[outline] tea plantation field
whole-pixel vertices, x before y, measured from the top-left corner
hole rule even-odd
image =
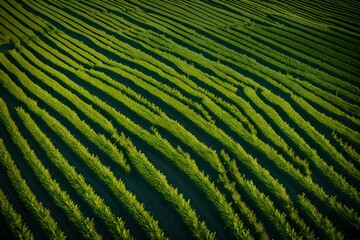
[[[0,239],[273,239],[358,239],[360,234],[360,2],[351,0],[276,0],[30,0],[0,0]]]

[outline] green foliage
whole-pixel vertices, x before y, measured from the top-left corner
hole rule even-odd
[[[12,232],[14,237],[18,239],[25,240],[29,240],[34,239],[34,237],[32,233],[24,222],[20,214],[17,212],[15,210],[3,191],[0,188],[0,211],[1,213],[4,217],[7,225],[8,225]],[[2,139],[0,139],[1,144],[3,144]]]
[[[99,239],[94,221],[83,215],[80,209],[102,222],[114,239],[132,239],[130,232],[139,231],[149,239],[166,239],[178,227],[175,221],[171,229],[162,229],[166,216],[155,219],[147,208],[156,211],[159,204],[153,202],[153,197],[167,202],[165,207],[174,212],[194,239],[234,238],[239,239],[268,239],[272,238],[307,239],[323,238],[342,239],[359,235],[360,218],[357,210],[360,205],[359,134],[360,118],[359,75],[359,17],[354,10],[360,5],[349,1],[345,3],[318,0],[297,2],[275,1],[190,1],[122,1],[115,4],[111,1],[22,1],[4,1],[1,7],[0,41],[13,44],[0,47],[0,140],[0,165],[12,185],[15,193],[49,238],[66,238],[55,220],[26,183],[16,164],[24,160],[41,186],[36,191],[51,197],[49,203],[59,206],[60,219],[67,218],[84,238]],[[14,236],[20,238],[35,238],[20,216],[0,189],[0,210]],[[149,191],[157,196],[141,196],[143,203],[130,191],[137,180],[148,182]],[[71,186],[86,207],[77,205],[55,180],[53,175]],[[128,226],[117,214],[119,209],[126,211],[123,216],[132,219]],[[170,177],[173,171],[194,186],[182,186],[183,179]],[[193,197],[189,189],[196,189],[202,193]],[[202,200],[211,205],[210,212],[202,206]],[[21,159],[11,160],[17,150]],[[215,230],[220,226],[226,226],[220,233]],[[99,193],[98,186],[106,186]],[[161,165],[164,173],[155,167]],[[219,219],[208,218],[217,215]]]
[[[310,200],[306,198],[305,194],[301,194],[303,195],[299,195],[299,202],[301,206],[304,211],[304,213],[308,215],[317,227],[321,229],[324,233],[324,238],[329,239],[344,239],[344,235],[335,228],[333,224],[326,216],[324,217],[311,202]]]
[[[0,162],[5,170],[7,175],[11,181],[13,187],[17,194],[28,210],[39,223],[46,234],[49,238],[56,239],[66,239],[66,236],[62,230],[58,227],[57,223],[53,218],[49,210],[44,207],[42,203],[38,201],[36,197],[29,187],[24,179],[23,179],[19,170],[16,166],[5,146],[1,138],[0,145]]]
[[[105,204],[103,199],[98,196],[90,185],[86,183],[84,177],[76,172],[75,168],[69,164],[67,160],[62,155],[55,147],[50,140],[39,128],[29,114],[25,112],[21,107],[16,111],[28,130],[39,143],[40,145],[45,151],[48,157],[62,172],[75,190],[83,197],[85,201],[93,210],[105,223],[113,235],[114,238],[128,239],[132,239],[129,230],[125,228],[125,224],[121,218],[118,218],[112,213],[110,208]],[[84,222],[84,224],[94,225],[87,221]],[[81,215],[78,209],[77,215]],[[89,230],[83,229],[87,231]]]
[[[1,119],[5,125],[12,139],[16,144],[23,154],[25,159],[34,172],[36,177],[39,179],[42,184],[52,197],[55,204],[64,210],[70,221],[74,223],[82,234],[84,238],[91,239],[102,239],[100,235],[96,232],[93,221],[88,218],[84,217],[79,208],[71,199],[69,195],[61,189],[58,183],[54,180],[52,178],[49,172],[37,157],[32,149],[31,149],[26,140],[21,134],[18,129],[15,123],[12,119],[4,102],[0,99],[1,115]]]

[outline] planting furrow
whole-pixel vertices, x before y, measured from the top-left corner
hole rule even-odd
[[[191,208],[188,202],[184,200],[181,196],[177,194],[177,190],[172,188],[165,180],[163,175],[155,170],[155,168],[146,160],[145,156],[139,154],[133,146],[129,146],[127,151],[131,153],[132,161],[136,167],[136,168],[148,182],[154,186],[158,191],[162,193],[167,200],[174,204],[180,215],[184,217],[184,220],[191,229],[192,227],[193,236],[197,236],[199,239],[208,238],[212,235],[203,223],[200,223],[196,216],[194,211]],[[80,111],[87,111],[83,113],[92,118],[100,114],[86,105],[78,98],[60,85],[53,83],[52,88],[67,98],[71,96],[70,100],[77,104]],[[86,92],[74,83],[60,75],[60,74],[49,67],[45,66],[35,59],[32,60],[38,65],[40,65],[50,73],[58,76],[58,78],[83,94],[86,94],[88,99],[94,99],[95,97]],[[105,129],[112,138],[116,141],[120,139],[116,132],[116,129],[111,125],[110,125]],[[28,53],[23,50],[23,53],[33,58],[35,58]],[[131,142],[122,140],[121,142],[127,145]],[[95,118],[94,122],[100,123],[102,121]],[[156,176],[160,177],[159,179],[163,180],[162,182],[158,182]],[[41,73],[35,74],[39,77]],[[31,65],[26,67],[31,69]],[[49,79],[46,84],[50,84]],[[104,104],[99,101],[99,105]],[[143,164],[148,164],[147,166]]]
[[[346,99],[350,98],[350,101],[355,102],[359,102],[359,98],[355,92],[359,92],[359,88],[349,83],[334,77],[299,61],[274,50],[268,46],[251,38],[241,37],[242,33],[240,36],[242,44],[245,44],[253,49],[255,49],[266,56],[279,60],[271,62],[284,71],[286,71],[291,74],[296,74],[296,76],[300,76],[305,78],[306,82],[310,82],[313,84],[318,85],[330,92],[338,94],[341,98]],[[245,32],[249,32],[248,30],[238,27],[231,31],[234,38],[240,33]],[[303,84],[303,81],[297,81],[299,84]],[[329,101],[332,101],[331,98],[325,98]],[[335,98],[334,94],[331,96]],[[323,81],[318,81],[321,79]]]
[[[221,156],[228,170],[234,178],[237,184],[242,189],[251,197],[255,204],[261,211],[264,215],[267,221],[270,219],[272,224],[278,233],[277,237],[286,238],[297,239],[301,238],[298,234],[290,224],[286,218],[286,214],[279,211],[274,205],[270,198],[260,191],[253,182],[247,180],[239,173],[237,165],[235,161],[230,159],[228,155],[222,150]],[[300,227],[304,237],[307,239],[314,239],[314,234],[302,219],[300,218],[290,200],[286,206],[287,209],[291,209],[290,214],[291,215],[290,219],[293,221]]]
[[[108,167],[104,166],[96,156],[92,154],[90,154],[86,147],[81,144],[62,124],[51,116],[44,110],[39,107],[35,101],[25,95],[23,91],[11,81],[11,79],[2,71],[0,71],[2,80],[1,84],[5,88],[15,97],[25,105],[38,116],[44,120],[48,127],[50,127],[70,148],[96,175],[100,180],[106,184],[111,191],[120,201],[138,223],[140,227],[149,238],[154,239],[167,239],[162,230],[159,228],[158,223],[145,209],[144,205],[137,201],[136,197],[126,189],[125,185],[121,180],[116,178],[113,173]]]
[[[93,220],[86,217],[82,214],[78,206],[73,202],[68,194],[60,188],[60,185],[56,181],[52,179],[50,172],[45,167],[37,157],[32,149],[31,149],[26,140],[21,134],[11,117],[5,102],[0,101],[1,115],[1,120],[6,127],[13,141],[21,151],[29,165],[43,186],[49,193],[56,205],[60,207],[65,213],[69,219],[76,227],[79,232],[81,232],[82,236],[87,239],[103,239],[97,232],[94,225]]]
[[[19,213],[14,209],[11,203],[0,187],[0,213],[4,216],[6,223],[9,227],[14,237],[17,237],[18,239],[25,240],[33,240],[34,238],[33,233],[31,232]],[[0,140],[0,145],[3,144],[1,138]]]
[[[0,183],[0,205],[1,237],[68,239],[78,238],[85,239],[174,239],[354,239],[360,233],[360,127],[360,87],[359,15],[356,10],[360,4],[350,0],[337,1],[323,0],[284,1],[188,0],[179,1],[131,0],[127,1],[107,0],[50,1],[34,0],[3,0],[0,9],[0,150],[0,167],[3,172]]]
[[[285,26],[288,31],[294,32],[300,35],[304,32],[304,36],[308,36],[313,39],[317,42],[321,42],[319,40],[330,47],[335,45],[335,48],[345,48],[349,52],[353,52],[348,56],[352,56],[356,59],[359,59],[360,55],[357,50],[356,44],[353,43],[340,38],[336,38],[330,35],[325,33],[318,28],[312,28],[314,27],[311,23],[304,21],[299,21],[298,17],[295,22],[291,17],[284,15],[272,14],[271,17],[276,21]]]
[[[19,170],[16,166],[10,154],[7,149],[6,149],[2,139],[0,139],[0,162],[5,170],[11,181],[14,189],[17,194],[28,210],[40,224],[43,230],[49,238],[54,239],[66,239],[66,236],[62,230],[58,226],[57,222],[53,218],[49,209],[45,208],[42,203],[38,201],[36,197],[29,187],[24,179],[23,179]]]
[[[306,215],[310,218],[312,222],[321,231],[319,235],[325,239],[329,239],[336,240],[344,239],[344,235],[335,228],[333,224],[327,217],[322,215],[316,207],[311,202],[311,201],[306,198],[305,194],[303,194],[299,196],[299,204],[301,205],[301,209],[304,211],[304,215]]]
[[[175,124],[173,122],[169,127],[169,122],[167,122],[167,123],[160,119],[160,117],[156,115],[152,116],[153,114],[146,109],[142,106],[139,106],[135,107],[131,107],[132,109],[137,110],[139,114],[143,117],[147,118],[154,124],[158,122],[164,122],[163,127],[167,126],[165,127],[168,129],[174,129],[170,126]],[[99,88],[108,93],[108,94],[121,102],[132,105],[135,104],[131,99],[124,100],[125,95],[122,98],[120,93],[114,89],[110,91],[110,90],[109,86],[107,86],[98,82],[97,83],[93,83],[89,82],[90,84],[94,84],[97,88]],[[219,191],[214,189],[214,185],[210,184],[210,183],[207,177],[203,176],[202,178],[206,181],[204,183],[209,182],[206,187],[214,190],[207,190],[206,192],[209,197],[210,192],[212,191],[219,192],[217,197],[221,199],[216,200],[212,198],[210,198],[215,205],[216,206],[221,209],[223,206],[221,208],[218,202],[223,202],[221,203],[225,204],[224,199],[222,199],[222,196]],[[114,109],[108,106],[101,106],[101,108],[112,113],[111,115],[118,121],[120,120],[118,115],[120,114],[118,112],[114,112]],[[155,148],[159,149],[159,146],[161,150],[162,149],[161,145],[157,145],[158,140],[155,140],[156,138],[154,140],[149,142],[150,146],[156,144]],[[226,207],[230,209],[225,210],[221,210],[219,211],[223,214],[225,214],[225,212],[233,211],[228,207]],[[79,78],[80,77],[86,81],[88,81],[92,78],[80,76],[79,74]],[[173,153],[171,155],[167,155],[170,153],[165,152],[162,153],[170,159],[173,157],[171,157]],[[239,232],[235,234],[249,234],[241,230],[236,230]],[[226,221],[228,225],[233,224],[233,220],[228,219],[230,220],[226,220]],[[235,219],[235,223],[240,223],[240,220],[238,220],[235,214],[233,217]],[[125,120],[123,120],[119,122],[119,124],[124,125]],[[185,138],[189,140],[183,140],[187,142],[191,139],[193,139],[193,137],[189,138]],[[215,165],[217,170],[221,165]],[[213,155],[210,153],[210,158],[213,159]],[[143,136],[144,138],[144,134],[139,134],[139,136]],[[180,162],[179,164],[176,164],[181,168]],[[93,101],[93,98],[89,99],[89,100]],[[178,131],[179,135],[182,131]],[[241,228],[241,225],[239,225],[239,229]],[[189,142],[188,145],[192,146]],[[226,219],[225,215],[222,216]],[[149,113],[151,117],[147,117],[149,116]],[[178,127],[180,127],[179,124]],[[169,145],[168,142],[167,145]],[[220,163],[215,163],[218,164]]]
[[[320,147],[325,153],[326,151],[329,157],[337,163],[337,167],[341,167],[351,178],[355,180],[356,186],[359,182],[360,172],[354,167],[352,163],[346,160],[331,144],[327,138],[316,130],[311,124],[303,119],[289,104],[279,97],[274,95],[267,91],[263,91],[261,94],[269,101],[273,104],[282,108],[293,121],[307,133],[307,136],[311,137]],[[348,136],[349,134],[352,132],[348,132]]]
[[[110,208],[105,204],[103,199],[96,194],[91,186],[86,183],[84,177],[77,173],[74,167],[68,163],[68,162],[59,151],[53,144],[49,138],[44,134],[31,117],[24,109],[18,107],[17,112],[19,116],[22,120],[24,125],[36,140],[39,144],[45,151],[50,161],[51,161],[59,168],[75,190],[81,195],[87,204],[89,204],[93,211],[103,220],[115,239],[132,239],[129,230],[125,229],[125,224],[122,219],[117,217],[112,213]]]
[[[3,1],[2,5],[1,7],[5,9],[1,11],[3,12],[4,10],[15,17],[20,21],[21,21],[22,26],[24,26],[24,24],[28,26],[32,29],[33,32],[40,33],[44,32],[46,28],[46,26],[42,21],[36,22],[34,22],[30,17],[25,15],[27,15],[27,12],[22,9],[21,8],[16,2],[9,2]],[[20,7],[20,11],[19,9]]]
[[[288,80],[289,77],[293,80],[297,80],[295,78],[278,73],[277,73],[270,69],[260,65],[254,60],[246,61],[249,63],[244,66],[244,61],[241,62],[237,60],[233,57],[239,54],[233,51],[232,51],[227,54],[226,50],[222,52],[222,55],[218,54],[214,55],[218,58],[224,60],[231,63],[230,59],[234,58],[235,62],[234,63],[242,69],[249,71],[252,75],[255,74],[255,76],[250,78],[259,77],[268,81],[270,85],[270,89],[274,88],[278,88],[281,92],[289,93],[293,91],[298,92],[302,96],[309,100],[314,104],[318,105],[322,110],[320,111],[329,111],[336,116],[346,116],[346,118],[353,122],[358,122],[357,120],[343,112],[338,108],[334,107],[334,106],[301,87],[301,85],[294,84],[293,82]],[[213,44],[205,43],[201,43],[208,48]],[[193,39],[195,42],[199,42],[201,38]],[[217,46],[217,49],[224,48],[221,46]],[[273,80],[280,81],[280,85],[276,82]],[[228,57],[230,58],[224,58],[224,54]],[[319,103],[321,103],[321,107],[320,107]],[[326,106],[326,108],[323,107]]]
[[[290,128],[288,124],[280,117],[274,109],[264,103],[257,95],[254,90],[247,88],[244,93],[258,106],[277,124],[288,137],[292,141],[300,148],[302,152],[306,154],[308,160],[320,170],[328,179],[330,183],[336,184],[336,187],[341,190],[344,195],[348,195],[351,190],[356,192],[356,189],[350,185],[342,176],[337,173],[331,165],[329,165],[320,158],[315,150],[310,147],[294,130],[295,129]],[[348,196],[351,198],[354,196]],[[310,169],[307,170],[310,171]]]
[[[106,154],[126,172],[130,172],[130,166],[126,162],[123,155],[112,142],[103,135],[96,133],[89,125],[79,118],[77,114],[68,107],[55,98],[52,97],[49,93],[42,89],[37,85],[32,82],[27,76],[18,69],[7,59],[3,56],[1,56],[3,66],[21,79],[22,84],[30,91],[33,92],[48,105],[55,109],[59,114],[65,118],[71,123],[92,142],[100,149]],[[111,123],[102,118],[104,128]],[[46,79],[46,76],[42,74],[33,74],[39,78]],[[15,51],[13,54],[15,55]],[[19,63],[21,64],[21,60]]]
[[[237,27],[238,31],[245,33],[250,36],[256,41],[261,42],[272,48],[277,48],[281,50],[285,51],[285,54],[290,54],[300,62],[305,62],[309,65],[315,68],[320,68],[327,73],[328,71],[330,76],[334,74],[339,75],[341,71],[341,78],[345,77],[353,80],[356,79],[356,74],[358,71],[357,67],[345,63],[335,58],[327,56],[308,48],[301,44],[297,44],[286,38],[272,34],[267,34],[258,27],[254,26],[253,28],[247,28]],[[230,35],[224,34],[227,38]]]

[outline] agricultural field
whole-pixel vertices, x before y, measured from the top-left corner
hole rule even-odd
[[[352,0],[304,0],[300,1],[278,0],[74,0],[0,0],[0,239],[293,239],[359,239],[360,232],[360,2]]]

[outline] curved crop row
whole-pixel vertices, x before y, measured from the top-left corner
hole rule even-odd
[[[20,237],[44,237],[63,239],[74,234],[82,238],[100,239],[105,238],[124,239],[141,238],[158,239],[177,238],[212,239],[280,239],[355,238],[360,231],[359,205],[360,162],[357,149],[360,145],[359,120],[359,46],[360,27],[355,9],[360,5],[349,0],[333,3],[319,0],[298,2],[274,1],[212,1],[133,0],[127,1],[97,0],[79,1],[4,0],[0,7],[0,126],[0,164],[5,174],[0,175],[5,194],[14,189],[8,200],[0,188],[0,209],[9,230]],[[22,206],[11,207],[9,199]],[[1,232],[0,239],[9,234]]]

